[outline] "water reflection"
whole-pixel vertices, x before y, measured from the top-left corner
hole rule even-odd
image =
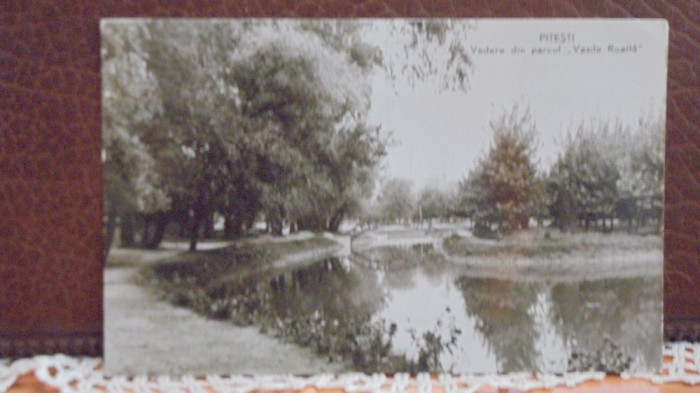
[[[467,313],[474,321],[475,328],[485,340],[491,352],[497,360],[499,372],[510,372],[528,370],[539,370],[538,360],[542,357],[539,349],[536,345],[541,329],[535,322],[535,315],[532,309],[537,303],[537,295],[544,288],[537,288],[537,284],[489,279],[476,279],[461,275],[456,281],[456,285],[461,291],[465,301]]]
[[[601,351],[602,355],[619,357],[618,361],[627,362],[630,368],[649,369],[662,357],[662,281],[659,277],[622,280],[611,279],[592,281],[586,281],[554,285],[551,291],[553,298],[551,320],[572,354],[587,356]],[[618,348],[608,348],[611,342]]]
[[[378,248],[346,260],[333,258],[301,268],[284,271],[269,272],[210,288],[209,295],[216,299],[226,299],[232,318],[254,315],[249,321],[303,345],[310,346],[336,360],[342,358],[358,370],[391,372],[404,371],[504,372],[531,371],[559,372],[584,368],[626,367],[649,370],[661,364],[661,278],[633,278],[574,282],[528,282],[470,277],[463,267],[454,264],[430,245],[415,246]]]

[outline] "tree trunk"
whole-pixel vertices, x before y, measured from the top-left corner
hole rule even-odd
[[[327,229],[332,232],[337,232],[344,218],[346,208],[345,206],[341,206],[333,215],[329,221],[328,227]]]
[[[312,216],[307,216],[300,218],[296,220],[296,229],[298,230],[321,231],[326,229],[326,226],[323,219],[322,219],[316,215],[310,215]]]
[[[188,233],[187,226],[188,228],[188,223],[185,221],[180,221],[179,224],[179,236],[184,238],[185,237],[186,237]]]
[[[200,223],[201,219],[201,215],[196,212],[193,212],[190,225],[189,235],[190,239],[189,246],[189,251],[196,251],[196,247],[198,240]]]
[[[229,240],[233,238],[233,219],[232,215],[228,214],[224,217],[224,220],[223,238]]]
[[[204,216],[203,225],[204,223],[203,234],[203,238],[208,239],[212,238],[213,237],[214,227],[214,220],[213,213],[209,213]]]
[[[147,229],[145,233],[150,236],[145,237],[144,247],[148,249],[157,249],[164,238],[165,232],[169,223],[171,216],[169,212],[157,212],[151,221],[154,225],[152,234],[150,234],[151,231]]]
[[[139,247],[146,248],[147,243],[148,244],[151,237],[151,229],[153,221],[153,214],[139,214],[140,227],[138,228],[140,233],[138,237],[139,241]]]
[[[282,220],[278,218],[274,218],[269,221],[269,225],[270,233],[273,235],[278,236],[282,236],[283,234],[283,225]]]
[[[135,237],[134,218],[133,213],[129,212],[122,215],[121,219],[120,232],[120,241],[122,247],[135,247]]]
[[[242,218],[238,215],[233,214],[225,217],[224,228],[224,238],[230,240],[236,237],[240,237],[242,234],[242,228],[243,222]]]
[[[199,235],[201,224],[205,217],[205,209],[202,201],[197,201],[193,207],[190,214],[191,218],[189,236],[190,238],[189,251],[196,251],[197,242],[198,242]]]
[[[528,215],[524,214],[524,215],[520,217],[520,223],[521,229],[528,229],[529,227],[529,222],[530,218]]]

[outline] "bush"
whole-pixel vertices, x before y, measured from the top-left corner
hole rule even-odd
[[[477,223],[472,230],[473,236],[484,239],[498,239],[499,235],[497,231],[492,230],[489,226],[482,223]]]

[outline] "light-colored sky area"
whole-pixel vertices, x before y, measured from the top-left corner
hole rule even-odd
[[[370,121],[393,133],[396,144],[390,148],[386,163],[386,176],[411,179],[416,187],[455,182],[467,174],[477,158],[487,149],[491,139],[489,121],[517,104],[523,109],[529,106],[539,137],[538,160],[542,168],[548,167],[555,159],[562,138],[571,125],[583,120],[600,119],[635,124],[651,110],[662,114],[665,107],[667,28],[663,21],[604,20],[479,20],[465,37],[465,46],[473,63],[469,89],[465,92],[438,91],[433,83],[420,83],[413,87],[399,77],[395,82],[388,82],[383,74],[374,75]],[[556,51],[561,46],[557,54],[531,54],[534,47],[547,47]],[[505,54],[477,54],[475,49],[502,48]],[[600,48],[600,53],[577,54],[576,47],[594,49],[592,44]],[[627,53],[609,53],[609,44],[628,49]],[[525,54],[512,54],[514,45],[525,49]],[[558,38],[540,38],[546,33],[562,33]],[[381,40],[383,46],[391,43],[391,39]]]

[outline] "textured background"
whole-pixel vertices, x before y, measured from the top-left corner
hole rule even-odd
[[[670,27],[665,236],[665,326],[667,339],[700,338],[700,1],[555,0],[520,2],[510,1],[420,0],[236,1],[170,1],[140,0],[113,2],[90,0],[50,0],[40,1],[0,0],[0,357],[55,352],[100,354],[102,325],[101,222],[102,183],[100,153],[100,72],[98,24],[100,17],[137,16],[248,17],[252,16],[285,17],[447,17],[655,17],[668,19]]]

